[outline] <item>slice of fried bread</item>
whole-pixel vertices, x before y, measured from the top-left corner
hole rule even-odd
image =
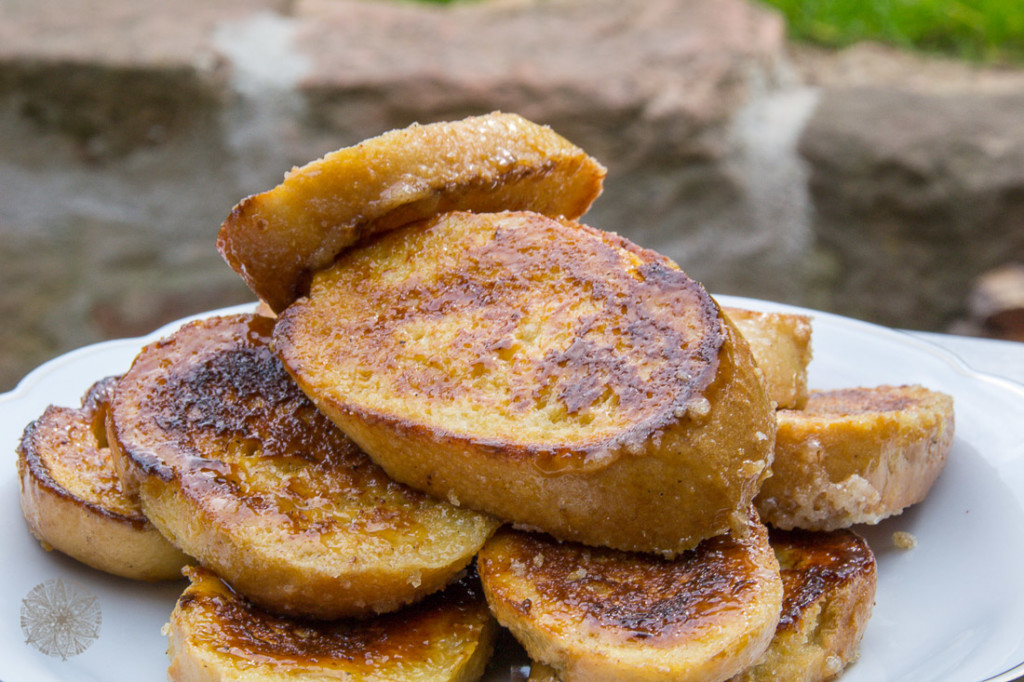
[[[763,660],[735,678],[732,682],[820,682],[834,678],[857,657],[858,648],[873,609],[877,580],[877,567],[873,553],[864,538],[848,530],[825,532],[803,531],[785,531],[773,528],[770,532],[770,541],[780,565],[784,593],[781,617],[774,637]]]
[[[744,537],[725,535],[705,540],[695,549],[669,560],[650,554],[631,553],[560,542],[544,534],[502,529],[487,542],[478,557],[478,568],[487,600],[499,623],[508,628],[534,660],[551,667],[564,682],[636,681],[711,682],[726,680],[760,660],[775,631],[780,615],[783,591],[777,560],[769,544],[767,528],[753,520]]]
[[[600,193],[605,169],[588,155],[545,126],[538,125],[513,114],[496,113],[457,121],[414,126],[389,132],[335,152],[289,172],[277,188],[244,199],[233,210],[220,229],[217,246],[224,259],[276,313],[307,291],[312,273],[331,264],[338,254],[363,237],[450,210],[488,211],[527,210],[575,219],[584,213]]]
[[[269,348],[273,320],[252,314],[202,319],[143,349],[117,386],[108,422],[111,443],[120,455],[126,477],[147,516],[167,536],[253,601],[274,612],[322,619],[390,611],[443,587],[469,562],[497,524],[492,518],[433,499],[392,481],[304,397]]]
[[[834,678],[854,660],[873,608],[877,579],[877,569],[873,554],[864,539],[849,530],[823,532],[770,530],[770,542],[780,565],[784,596],[780,620],[770,645],[759,663],[734,677],[731,682],[821,682]],[[530,668],[529,682],[562,682],[554,668],[540,663],[533,663]]]
[[[30,530],[47,549],[55,549],[92,567],[118,576],[143,580],[180,579],[182,566],[188,562],[187,557],[170,543],[149,523],[136,503],[127,496],[118,477],[107,441],[104,422],[116,377],[110,377],[94,384],[83,398],[79,409],[49,405],[40,418],[27,425],[17,450],[17,464],[21,485],[21,506]]]
[[[170,665],[167,678],[173,682],[281,682],[347,680],[366,682],[470,682],[480,679],[491,653],[497,628],[483,598],[474,575],[467,575],[447,589],[401,611],[368,619],[309,622],[279,617],[255,607],[206,569],[192,568],[187,572],[192,583],[179,598],[165,630],[169,640]]]
[[[809,316],[788,313],[752,311],[733,307],[724,307],[724,311],[741,332],[749,344],[759,367],[763,371],[769,396],[778,408],[801,409],[806,403],[808,396],[807,369],[812,357],[811,341],[812,331],[811,320]]]
[[[705,290],[667,259],[616,236],[572,222],[526,212],[494,214],[449,213],[380,236],[376,241],[343,255],[333,268],[317,274],[309,297],[297,301],[282,314],[275,329],[275,349],[305,392],[393,478],[421,490],[569,540],[621,549],[676,553],[745,521],[746,509],[767,473],[772,456],[775,416],[748,347]]]
[[[529,669],[529,674],[527,682],[562,682],[555,669],[542,663],[532,662]]]
[[[923,500],[944,467],[954,436],[954,408],[951,396],[919,386],[884,386],[812,392],[804,410],[778,410],[778,432],[772,476],[764,483],[756,503],[765,522],[784,529],[832,530],[860,523],[873,524]]]

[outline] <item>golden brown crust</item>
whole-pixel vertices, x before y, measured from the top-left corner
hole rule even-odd
[[[136,502],[126,494],[117,475],[103,425],[116,377],[110,377],[93,385],[84,397],[80,408],[49,406],[41,417],[27,426],[17,450],[17,463],[21,485],[21,506],[30,530],[48,548],[54,548],[94,568],[123,577],[144,580],[163,580],[180,578],[181,568],[189,559],[165,539],[146,519]]]
[[[124,463],[125,477],[138,492],[143,509],[158,528],[246,596],[269,610],[316,619],[390,611],[443,587],[464,567],[497,524],[493,519],[430,498],[391,481],[302,394],[269,349],[272,319],[251,314],[198,321],[145,348],[119,382],[109,421],[110,439]]]
[[[664,257],[592,228],[534,213],[447,214],[391,232],[341,258],[334,267],[317,275],[310,295],[283,312],[275,330],[276,351],[306,394],[394,478],[420,489],[571,540],[623,549],[675,553],[730,528],[736,512],[744,513],[770,465],[775,419],[748,347],[705,291]]]
[[[541,663],[531,662],[529,672],[528,682],[562,682],[554,668]]]
[[[873,607],[877,581],[877,568],[873,554],[864,539],[849,530],[821,532],[770,529],[770,543],[779,562],[784,593],[780,619],[771,643],[761,660],[754,666],[732,678],[731,682],[820,682],[834,678],[855,659]],[[532,662],[529,682],[563,682],[554,668],[542,663]]]
[[[784,591],[782,614],[775,636],[763,660],[731,682],[768,682],[778,680],[790,682],[819,682],[834,678],[857,656],[858,648],[873,609],[877,580],[877,568],[873,553],[863,538],[848,530],[825,532],[772,530],[770,540],[780,565]]]
[[[858,523],[875,523],[923,500],[944,467],[954,434],[954,413],[952,397],[920,386],[884,386],[812,392],[805,409],[778,411],[778,432],[772,477],[766,481],[756,501],[764,521],[780,528],[803,528],[811,530],[830,530]]]
[[[247,198],[238,204],[222,225],[216,244],[224,259],[274,311],[279,312],[307,291],[312,274],[330,264],[341,252],[364,237],[446,211],[531,210],[555,216],[580,217],[600,193],[605,170],[596,161],[552,131],[513,114],[496,114],[395,130],[335,152],[288,173],[283,183],[271,190]]]
[[[764,374],[769,396],[779,408],[802,409],[808,399],[807,369],[812,357],[811,339],[812,333],[811,317],[786,313],[753,311],[726,306],[723,311],[734,322],[749,344],[759,367]]]
[[[365,682],[412,682],[422,680],[442,682],[471,682],[480,678],[489,659],[497,627],[489,613],[474,576],[467,576],[440,593],[401,611],[365,620],[344,620],[314,623],[278,617],[261,610],[234,592],[211,572],[196,567],[188,572],[191,583],[176,603],[168,628],[170,665],[167,678],[173,682],[286,682],[292,680],[361,680]]]
[[[658,680],[714,682],[727,679],[757,661],[765,650],[778,622],[783,592],[778,566],[770,547],[766,529],[754,519],[743,537],[725,535],[705,540],[695,549],[668,560],[649,554],[637,554],[560,542],[543,534],[501,529],[482,549],[477,562],[486,597],[499,622],[510,629],[534,660],[552,667],[562,680]]]

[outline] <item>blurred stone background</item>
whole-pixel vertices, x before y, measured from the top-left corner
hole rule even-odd
[[[186,314],[252,299],[250,293],[220,259],[213,244],[220,222],[241,197],[274,186],[289,168],[393,127],[504,109],[550,125],[603,162],[609,170],[605,191],[584,221],[664,252],[713,291],[791,302],[897,327],[1024,338],[1024,71],[970,65],[863,44],[832,53],[789,43],[781,16],[747,0],[497,0],[451,5],[332,0],[176,0],[153,4],[126,0],[0,0],[0,391],[9,389],[34,366],[69,349],[107,338],[139,335]]]

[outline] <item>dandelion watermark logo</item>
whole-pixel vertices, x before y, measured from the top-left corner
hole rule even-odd
[[[22,601],[21,616],[21,625],[26,642],[45,654],[66,660],[83,652],[98,638],[101,624],[101,611],[96,597],[84,590],[59,578],[55,578],[36,585]]]

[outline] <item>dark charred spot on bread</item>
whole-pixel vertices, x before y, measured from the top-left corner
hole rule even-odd
[[[780,564],[784,590],[783,606],[779,626],[780,630],[795,627],[806,608],[842,584],[875,572],[875,559],[865,540],[852,531],[840,530],[832,532],[770,529],[771,542]]]
[[[296,301],[281,314],[274,329],[274,350],[304,391],[392,477],[418,489],[569,540],[624,549],[676,553],[729,529],[733,512],[744,510],[768,471],[776,419],[752,356],[706,290],[667,258],[580,223],[528,211],[494,213],[447,212],[377,236],[316,274],[309,296]]]
[[[258,455],[269,457],[304,451],[312,456],[318,453],[313,449],[304,447],[309,441],[323,439],[343,449],[346,443],[325,420],[317,419],[315,406],[298,390],[281,364],[265,344],[229,349],[211,354],[199,363],[185,363],[169,367],[164,387],[153,407],[155,423],[162,429],[187,440],[195,433],[203,437],[230,438],[259,442]],[[271,412],[276,418],[271,421],[266,418]]]
[[[468,510],[460,510],[392,480],[309,400],[270,350],[273,319],[256,315],[213,316],[187,325],[142,352],[118,384],[111,419],[111,434],[143,506],[159,529],[203,565],[216,571],[255,603],[278,614],[328,619],[391,611],[442,587],[469,561],[496,526],[495,520]]]
[[[515,553],[505,570],[527,582],[542,602],[582,616],[579,626],[616,639],[667,644],[682,639],[714,622],[721,613],[750,598],[759,588],[753,577],[759,572],[745,545],[726,535],[712,538],[670,560],[653,554],[624,552],[569,543],[556,543],[541,534],[518,534],[514,543]],[[531,600],[525,600],[521,609],[524,615],[530,612]]]
[[[328,622],[279,617],[255,606],[211,574],[201,569],[192,569],[192,585],[178,600],[177,612],[193,622],[190,636],[194,645],[214,649],[252,665],[261,665],[278,672],[307,670],[330,671],[340,667],[349,673],[361,669],[372,673],[381,663],[415,665],[426,653],[427,643],[463,636],[465,630],[482,628],[487,619],[476,577],[468,575],[450,585],[443,591],[393,614],[378,615],[370,619],[341,619]]]
[[[448,214],[382,235],[364,248],[342,257],[333,269],[318,274],[312,297],[299,303],[312,309],[300,318],[291,308],[281,317],[275,338],[293,372],[302,375],[306,361],[345,373],[346,390],[377,392],[386,400],[467,405],[467,412],[490,410],[495,418],[544,430],[582,425],[608,431],[609,419],[622,421],[616,432],[623,439],[664,426],[657,420],[673,419],[712,382],[723,337],[717,307],[701,286],[660,256],[623,248],[618,238],[579,224],[530,213],[505,213],[486,216]],[[551,442],[521,449],[519,457],[560,450],[558,436],[548,436]],[[311,357],[295,357],[298,343],[309,349]],[[328,309],[345,310],[327,322]]]
[[[125,495],[124,488],[107,450],[106,434],[104,429],[97,425],[97,418],[105,414],[110,387],[108,382],[101,387],[99,382],[84,396],[81,409],[50,405],[40,417],[27,426],[18,447],[19,467],[52,493],[86,508],[91,512],[139,528],[146,526],[148,522],[138,509]]]
[[[130,455],[146,472],[180,480],[186,492],[199,502],[234,497],[239,521],[254,513],[278,515],[299,532],[317,532],[304,509],[312,504],[331,505],[330,499],[365,493],[367,487],[385,489],[399,485],[385,479],[365,455],[325,417],[296,385],[269,347],[274,320],[257,316],[238,316],[196,324],[141,354],[119,389],[122,399],[131,402],[140,433],[123,442]],[[363,515],[352,523],[369,526],[404,523],[401,515],[383,508]]]

